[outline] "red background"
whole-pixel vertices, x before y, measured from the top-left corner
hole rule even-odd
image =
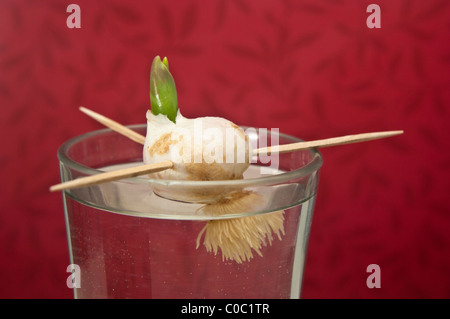
[[[306,139],[311,139],[382,130],[403,129],[406,133],[399,137],[359,144],[323,149],[324,162],[310,240],[303,290],[303,298],[450,298],[450,204],[448,200],[450,161],[449,103],[450,99],[450,0],[357,1],[353,0],[282,1],[266,0],[158,1],[72,1],[81,6],[81,29],[69,29],[66,25],[68,1],[35,1],[0,0],[0,13],[0,298],[72,298],[72,292],[66,285],[68,257],[61,193],[49,193],[48,187],[60,181],[56,149],[68,138],[102,127],[77,110],[82,105],[126,124],[144,123],[149,101],[149,69],[154,55],[168,56],[178,89],[180,108],[186,117],[221,116],[243,125],[272,128]],[[381,6],[381,29],[368,29],[366,8],[371,2]],[[381,289],[368,289],[366,267],[373,263],[381,266]]]

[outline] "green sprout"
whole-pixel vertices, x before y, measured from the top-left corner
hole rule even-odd
[[[171,121],[175,123],[176,118],[178,111],[178,104],[176,88],[174,80],[169,71],[169,66],[167,56],[161,61],[160,57],[156,56],[152,63],[150,74],[150,97],[151,111],[154,115],[163,114],[167,116]]]

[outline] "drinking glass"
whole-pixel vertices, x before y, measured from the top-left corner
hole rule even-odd
[[[322,158],[316,148],[287,153],[253,157],[251,166],[240,180],[208,181],[160,180],[145,176],[63,191],[63,198],[70,262],[77,267],[79,276],[73,288],[75,298],[232,298],[300,298],[304,266]],[[143,146],[109,129],[103,129],[72,138],[65,142],[58,150],[61,178],[63,182],[113,169],[142,164]],[[205,245],[205,227],[209,225],[226,225],[228,221],[246,222],[258,216],[264,222],[276,214],[282,217],[282,230],[277,233],[266,230],[261,232],[266,235],[259,248],[253,249],[241,258],[227,258],[220,247],[215,251]],[[274,141],[280,144],[298,142],[302,140],[273,130],[254,129],[243,127],[253,146],[265,146]],[[211,214],[211,210],[205,209],[219,194],[222,198],[235,193],[255,195],[257,200],[245,206],[231,204],[225,214]],[[143,136],[146,132],[146,125],[128,126]],[[242,230],[244,239],[253,228]],[[190,198],[190,194],[203,195]],[[222,232],[216,239],[226,236]]]

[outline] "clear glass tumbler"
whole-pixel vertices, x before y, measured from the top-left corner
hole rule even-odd
[[[73,289],[75,298],[184,298],[188,299],[203,298],[300,298],[302,277],[322,158],[317,150],[311,149],[282,154],[255,157],[243,180],[211,181],[185,181],[155,180],[146,176],[64,191],[63,196],[70,260],[79,270],[79,282]],[[108,170],[142,163],[142,146],[108,129],[103,129],[72,138],[63,144],[58,151],[62,182]],[[266,146],[269,139],[280,144],[299,142],[297,138],[273,131],[244,128],[254,146]],[[146,125],[136,125],[129,128],[146,135]],[[204,198],[191,199],[185,194],[203,194]],[[209,200],[220,195],[221,200],[212,204]]]

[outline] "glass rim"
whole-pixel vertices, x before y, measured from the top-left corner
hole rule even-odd
[[[123,181],[137,183],[143,183],[162,186],[166,187],[171,186],[202,187],[211,186],[209,187],[220,186],[237,186],[270,185],[276,184],[298,178],[307,176],[317,171],[321,168],[323,161],[322,155],[317,148],[310,148],[306,150],[312,153],[312,158],[307,164],[293,170],[271,175],[260,177],[235,180],[221,180],[199,181],[174,180],[164,179],[157,179],[145,177],[133,177],[119,180],[114,182],[119,182]],[[78,162],[72,159],[68,154],[69,149],[74,145],[83,140],[97,135],[115,132],[109,128],[103,128],[78,135],[69,139],[62,143],[57,152],[58,159],[66,166],[88,176],[103,173],[103,170],[89,167]],[[277,132],[277,136],[292,140],[293,143],[298,142],[302,142],[305,140],[283,133]],[[125,126],[131,129],[145,128],[147,124],[136,124]],[[244,130],[252,127],[240,125]]]

